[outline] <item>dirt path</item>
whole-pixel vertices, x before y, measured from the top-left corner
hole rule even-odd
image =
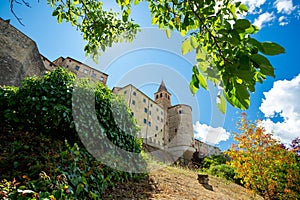
[[[258,196],[254,197],[251,193],[241,186],[229,182],[222,179],[210,176],[209,179],[209,183],[212,187],[212,191],[199,184],[197,178],[197,173],[194,171],[184,169],[176,167],[169,167],[171,166],[151,171],[149,175],[146,179],[139,182],[131,182],[120,184],[113,188],[109,189],[103,199],[113,199],[117,200],[122,199],[131,200],[133,199],[138,200],[142,199],[165,200],[210,200],[208,199],[217,200],[234,200],[263,199],[262,197]]]

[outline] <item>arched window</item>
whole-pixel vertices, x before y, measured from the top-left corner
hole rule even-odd
[[[162,93],[160,93],[160,97],[162,97]]]

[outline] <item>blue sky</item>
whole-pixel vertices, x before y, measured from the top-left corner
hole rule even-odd
[[[192,67],[195,63],[193,53],[183,56],[180,52],[181,41],[184,39],[177,33],[172,33],[172,37],[168,40],[165,33],[152,26],[149,12],[145,3],[143,3],[132,10],[132,18],[141,25],[142,31],[133,43],[124,43],[115,45],[101,56],[98,64],[93,63],[90,59],[86,57],[83,48],[85,43],[80,33],[75,28],[68,24],[57,24],[56,19],[51,16],[52,10],[43,0],[39,3],[35,1],[30,2],[32,8],[25,8],[25,6],[15,5],[15,11],[25,25],[20,25],[9,10],[9,1],[5,0],[0,6],[0,17],[11,20],[11,24],[33,39],[37,43],[40,53],[52,60],[60,56],[69,56],[95,67],[109,74],[108,85],[111,88],[115,86],[123,86],[129,83],[133,84],[151,97],[163,79],[172,94],[172,103],[185,103],[191,105],[193,109],[193,120],[196,138],[215,144],[225,151],[232,142],[232,133],[236,131],[235,124],[240,117],[241,111],[228,104],[226,115],[221,114],[215,107],[215,98],[217,91],[213,86],[209,85],[210,91],[201,90],[193,97],[189,91],[188,84],[192,71]],[[258,84],[255,93],[251,94],[251,106],[246,112],[249,118],[253,120],[260,118],[268,131],[273,131],[275,136],[287,143],[292,139],[300,135],[300,106],[299,102],[300,94],[299,40],[300,30],[300,2],[296,0],[275,0],[271,1],[261,0],[242,0],[251,8],[247,18],[262,29],[254,37],[260,41],[272,41],[282,45],[286,50],[285,54],[269,58],[275,69],[276,78],[269,78],[262,84]],[[113,1],[104,1],[105,8],[117,8]]]

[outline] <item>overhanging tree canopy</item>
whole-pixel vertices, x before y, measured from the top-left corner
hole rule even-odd
[[[103,9],[103,5],[104,1],[94,0],[47,0],[50,5],[54,8],[52,15],[57,18],[58,24],[64,20],[70,23],[83,33],[83,38],[87,43],[84,49],[87,55],[91,55],[96,61],[101,49],[103,51],[114,43],[125,41],[132,41],[139,30],[139,25],[134,23],[130,16],[131,8],[141,2],[148,2],[153,24],[166,31],[168,37],[170,37],[171,31],[179,31],[185,38],[182,44],[182,55],[192,51],[196,51],[196,60],[195,64],[192,68],[192,76],[190,84],[191,93],[195,94],[200,87],[208,90],[206,81],[209,80],[215,84],[220,90],[220,94],[217,102],[219,110],[224,113],[226,112],[226,100],[235,107],[245,110],[250,106],[250,92],[255,92],[255,86],[257,82],[263,83],[267,76],[275,77],[274,72],[274,68],[266,56],[271,56],[280,54],[285,52],[284,48],[277,44],[272,42],[259,42],[251,36],[258,32],[258,28],[247,19],[242,17],[247,15],[248,10],[247,6],[234,0],[122,0],[116,0],[121,10],[121,15],[113,11],[108,11]],[[12,6],[16,0],[10,0]]]

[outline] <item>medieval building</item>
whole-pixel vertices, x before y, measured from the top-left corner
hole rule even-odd
[[[163,80],[158,89],[154,94],[154,100],[132,85],[130,84],[122,88],[118,87],[113,88],[113,92],[123,96],[138,124],[141,128],[140,136],[143,140],[144,145],[151,148],[163,151],[168,152],[174,160],[180,157],[190,160],[192,155],[196,150],[206,155],[220,154],[221,152],[219,148],[206,144],[194,138],[192,115],[192,108],[188,105],[182,104],[172,105],[171,100],[171,93],[169,93]],[[107,84],[108,75],[81,62],[69,57],[60,57],[53,61],[51,61],[39,53],[36,43],[30,38],[12,26],[6,21],[0,18],[0,42],[3,46],[0,50],[0,85],[20,85],[24,77],[33,75],[40,76],[46,71],[53,71],[57,66],[61,66],[72,72],[78,77],[88,77],[92,80]]]
[[[60,57],[53,61],[51,61],[44,56],[40,55],[46,69],[50,71],[54,70],[58,65],[67,69],[76,75],[77,78],[87,77],[91,78],[91,80],[95,81],[99,81],[104,84],[106,84],[108,76],[108,75],[83,63],[74,59],[74,58],[69,57],[65,58],[64,57]]]

